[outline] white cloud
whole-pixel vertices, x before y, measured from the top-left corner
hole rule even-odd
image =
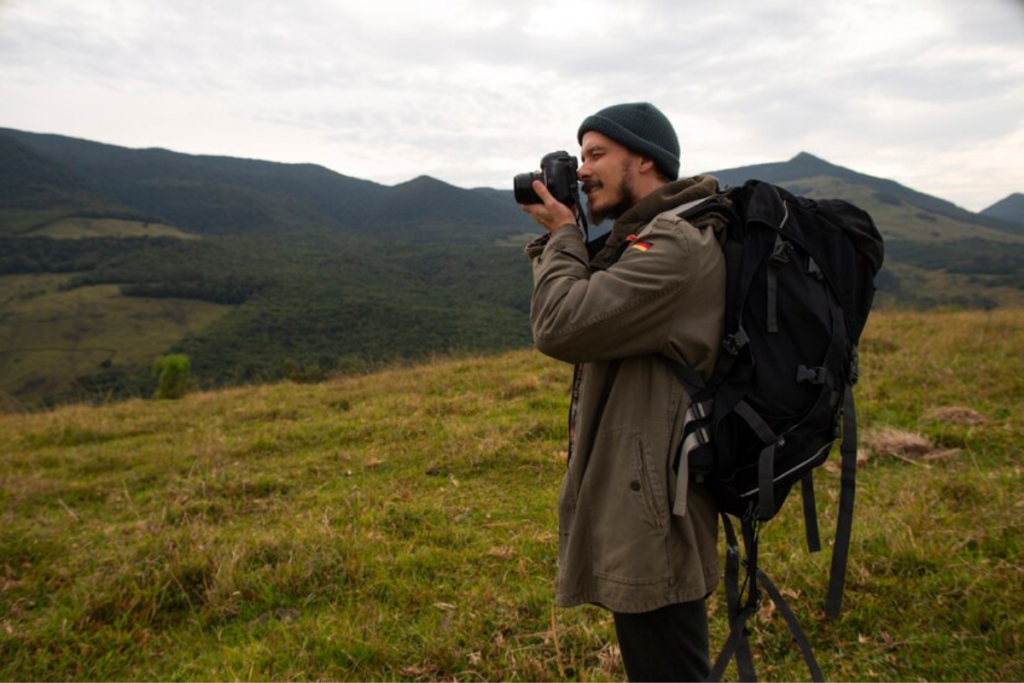
[[[577,123],[600,107],[620,101],[653,100],[675,122],[681,138],[684,173],[785,159],[803,150],[860,171],[889,174],[905,184],[978,210],[1014,191],[1024,191],[1020,144],[1024,125],[1024,5],[1014,0],[905,0],[827,0],[811,4],[780,0],[740,1],[709,6],[671,0],[529,0],[517,3],[494,0],[308,0],[214,3],[192,0],[0,0],[0,126],[65,134],[118,144],[322,164],[346,174],[394,184],[424,173],[464,186],[508,186],[512,175],[533,167],[543,153],[560,147],[575,152]]]

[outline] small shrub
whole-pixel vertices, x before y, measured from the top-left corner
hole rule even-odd
[[[189,358],[181,353],[159,357],[153,364],[153,374],[158,376],[158,384],[154,395],[155,399],[179,399],[186,395],[191,367]]]

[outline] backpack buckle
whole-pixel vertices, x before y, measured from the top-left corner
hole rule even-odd
[[[824,274],[819,265],[815,262],[813,258],[808,257],[808,263],[807,272],[813,277],[817,280],[822,281],[824,280]]]
[[[741,350],[748,345],[750,341],[744,330],[741,328],[735,332],[725,337],[722,342],[723,347],[731,356],[738,356]]]
[[[820,366],[809,368],[803,365],[798,366],[796,380],[799,383],[808,382],[812,384],[819,385],[825,384],[827,377],[825,368]]]
[[[782,239],[781,235],[776,235],[776,239],[774,244],[772,253],[769,259],[771,264],[776,265],[787,265],[790,261],[790,243]]]

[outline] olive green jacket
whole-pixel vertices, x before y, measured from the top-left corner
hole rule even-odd
[[[663,357],[686,363],[707,376],[713,367],[723,330],[725,265],[714,230],[700,231],[676,215],[684,204],[709,196],[719,183],[711,176],[674,181],[646,197],[617,221],[604,248],[591,259],[579,228],[566,225],[526,247],[533,266],[534,288],[531,304],[531,323],[536,346],[543,354],[577,365],[570,419],[570,457],[559,500],[559,562],[555,603],[566,607],[590,602],[617,612],[645,612],[674,603],[701,599],[714,590],[718,578],[717,513],[709,490],[688,478],[687,463],[681,463],[681,476],[672,471],[672,461],[680,446],[688,395]],[[623,243],[631,244],[617,261],[613,257]]]

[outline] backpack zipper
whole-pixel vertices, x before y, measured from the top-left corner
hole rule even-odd
[[[796,471],[806,466],[818,458],[824,452],[826,452],[832,448],[833,444],[831,441],[818,451],[812,456],[806,460],[794,466],[789,470],[774,477],[773,482],[777,482]],[[740,495],[741,498],[745,498],[759,492],[760,488],[759,486],[747,492]]]

